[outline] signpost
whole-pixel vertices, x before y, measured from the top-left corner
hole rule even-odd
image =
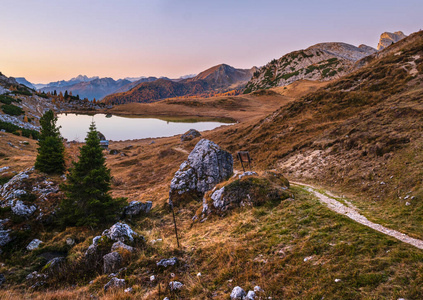
[[[239,160],[240,160],[244,173],[245,171],[244,163],[248,163],[249,168],[251,171],[251,162],[252,160],[250,156],[248,151],[239,151],[237,154]]]

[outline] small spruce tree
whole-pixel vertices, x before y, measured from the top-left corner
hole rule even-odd
[[[52,110],[48,110],[40,119],[41,130],[38,143],[38,153],[35,164],[35,169],[48,174],[63,174],[65,170],[65,164],[64,153],[65,149],[62,140],[62,138],[59,131],[60,127],[56,127],[57,118],[54,114]]]
[[[126,202],[124,198],[112,198],[109,192],[111,188],[111,178],[110,171],[105,164],[105,159],[100,144],[100,140],[94,123],[92,123],[85,141],[85,145],[81,147],[78,162],[73,162],[73,166],[70,170],[66,184],[62,185],[62,188],[65,192],[65,197],[61,203],[60,218],[62,225],[77,226],[90,226],[94,227],[102,223],[107,223],[114,220]]]

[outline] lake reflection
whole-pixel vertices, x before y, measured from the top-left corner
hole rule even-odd
[[[168,137],[184,133],[190,129],[195,129],[199,131],[210,130],[225,124],[230,124],[228,120],[220,121],[203,121],[200,119],[190,118],[180,119],[172,118],[168,120],[151,117],[146,118],[142,117],[133,117],[113,116],[102,114],[91,115],[73,114],[59,114],[57,125],[62,127],[60,131],[63,137],[69,140],[84,141],[90,125],[93,120],[96,124],[97,130],[104,134],[107,139],[116,141],[121,140],[140,139],[147,138]]]

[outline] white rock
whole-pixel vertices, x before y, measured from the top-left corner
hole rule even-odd
[[[200,271],[198,274],[197,272],[197,277],[201,277],[202,275]]]
[[[123,291],[126,293],[131,293],[133,290],[133,288],[131,287],[127,288]]]
[[[151,283],[152,281],[156,281],[154,280],[156,279],[154,275],[151,275],[150,278]]]
[[[17,215],[25,217],[27,217],[33,214],[36,210],[36,206],[34,205],[33,205],[29,207],[22,202],[21,200],[17,200],[12,207],[12,212]]]
[[[41,243],[43,243],[42,241],[38,239],[35,239],[31,241],[26,248],[26,249],[31,251],[37,249]]]
[[[115,224],[109,229],[106,229],[102,234],[102,235],[107,237],[114,241],[129,242],[133,242],[134,238],[138,236],[138,234],[131,229],[129,225],[119,222]]]
[[[334,280],[337,284],[337,282],[341,282],[341,279],[336,279]]]
[[[250,290],[247,294],[246,298],[244,299],[250,300],[254,300],[256,295],[255,296],[255,292]]]
[[[233,300],[237,299],[235,300],[241,299],[239,300],[245,299],[243,298],[247,295],[246,293],[241,287],[237,286],[235,286],[230,295],[230,298]]]
[[[254,288],[254,292],[257,292],[255,293],[259,292],[263,292],[263,288],[262,290],[260,286],[255,286]]]
[[[183,286],[184,285],[180,282],[176,281],[171,281],[169,284],[170,290],[172,291],[176,290],[180,290]]]

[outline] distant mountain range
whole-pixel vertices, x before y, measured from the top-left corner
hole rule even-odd
[[[162,99],[183,96],[191,96],[202,95],[214,92],[223,92],[236,89],[242,89],[257,69],[258,68],[244,69],[237,69],[225,64],[220,64],[204,71],[194,77],[180,80],[160,79],[150,82],[143,82],[136,85],[131,89],[125,92],[117,93],[108,96],[104,98],[104,102],[118,104],[136,102],[142,103],[147,102],[154,102]]]
[[[326,81],[338,78],[349,73],[359,67],[354,65],[359,61],[362,65],[361,59],[387,47],[406,37],[401,30],[393,33],[387,32],[381,34],[377,50],[367,45],[354,46],[346,43],[320,43],[303,50],[295,51],[273,60],[261,68],[237,69],[225,64],[221,64],[208,69],[196,75],[192,74],[183,76],[176,79],[171,79],[164,77],[128,77],[117,80],[110,78],[89,77],[85,75],[80,75],[69,80],[64,80],[42,84],[34,84],[21,77],[16,78],[17,82],[30,88],[47,92],[63,92],[67,91],[84,98],[100,100],[107,96],[106,101],[111,103],[146,102],[151,102],[166,98],[184,96],[206,95],[233,90],[239,90],[245,88],[244,92],[248,93],[256,90],[288,85],[298,80],[303,79]]]

